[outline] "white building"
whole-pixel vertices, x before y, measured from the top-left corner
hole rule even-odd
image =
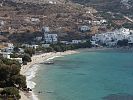
[[[30,45],[30,47],[35,49],[40,45]]]
[[[92,23],[92,25],[101,25],[101,22],[97,20],[93,20]]]
[[[39,18],[31,18],[31,21],[34,22],[40,22]]]
[[[0,20],[0,26],[6,25],[4,24],[6,23],[2,20],[1,22]]]
[[[22,58],[12,58],[10,59],[15,60],[18,61],[21,65],[23,63]]]
[[[82,40],[72,40],[72,44],[78,44],[82,42]]]
[[[42,44],[42,47],[46,47],[46,48],[51,46],[49,45],[51,44]]]
[[[122,29],[111,31],[113,32],[108,32],[100,34],[94,34],[96,35],[92,37],[92,40],[96,41],[96,43],[100,43],[105,44],[109,46],[111,46],[112,44],[112,46],[116,45],[119,40],[128,39],[130,39],[130,42],[132,37],[130,37],[130,30],[125,28],[120,28]]]
[[[2,52],[3,58],[11,59],[10,58],[10,53],[4,52]]]
[[[41,35],[40,37],[36,37],[35,40],[37,41],[41,41],[42,39]]]
[[[4,45],[8,46],[4,48],[1,50],[5,52],[12,53],[13,52],[14,46],[12,43],[8,43],[4,44]]]
[[[128,42],[129,44],[133,44],[133,35],[130,35],[128,38]]]
[[[89,31],[90,31],[90,27],[85,25],[80,27],[80,31],[84,32]]]
[[[57,34],[48,34],[44,33],[44,39],[45,43],[57,43],[58,42],[58,38]]]
[[[96,42],[97,41],[90,41],[92,45],[95,45],[93,46],[97,45]]]
[[[66,41],[60,41],[60,43],[66,44],[70,44],[70,42]]]
[[[108,22],[104,19],[102,19],[101,18],[100,23],[104,24],[102,23],[106,23]]]
[[[49,27],[44,27],[43,26],[42,31],[46,33],[50,32],[50,31]]]
[[[19,53],[24,53],[24,49],[23,48],[19,48]]]
[[[22,46],[30,48],[32,48],[36,49],[39,45],[32,45],[26,44],[22,44]]]

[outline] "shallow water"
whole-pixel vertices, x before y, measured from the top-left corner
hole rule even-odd
[[[38,95],[39,100],[133,100],[133,53],[131,52],[105,51],[97,51],[95,52],[83,52],[79,54],[69,55],[64,57],[56,58],[55,60],[55,64],[51,65],[38,65],[40,66],[35,78],[32,80],[37,83],[36,87],[34,89],[35,94]]]

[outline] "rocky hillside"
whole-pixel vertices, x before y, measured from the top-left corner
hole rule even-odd
[[[88,6],[92,6],[98,9],[98,10],[105,11],[120,12],[126,14],[132,14],[133,16],[133,11],[132,13],[133,9],[133,0],[70,0],[73,2],[82,4]]]
[[[5,1],[11,1],[19,3],[24,3],[22,2],[29,3],[43,4],[48,3],[54,4],[65,3],[70,2],[82,4],[87,6],[91,6],[97,8],[99,10],[105,11],[120,12],[124,14],[129,14],[133,15],[133,0],[2,0]]]

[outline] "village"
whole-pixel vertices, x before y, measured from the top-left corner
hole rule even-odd
[[[53,58],[59,57],[63,57],[66,55],[74,54],[88,51],[107,50],[133,50],[133,23],[132,4],[127,0],[120,0],[120,3],[115,0],[112,2],[106,2],[100,1],[98,4],[97,1],[91,0],[88,4],[86,0],[82,4],[82,0],[74,3],[75,0],[1,0],[0,3],[0,99],[7,98],[14,100],[29,100],[32,95],[33,91],[32,92],[33,87],[29,78],[29,74],[28,70],[32,72],[30,69],[34,64],[49,65],[54,65],[57,61]],[[40,89],[37,94],[41,94],[42,92]],[[47,93],[51,93],[53,92],[44,90]],[[91,62],[87,61],[88,66]],[[116,6],[116,9],[112,8]],[[119,9],[123,9],[120,12]],[[32,77],[34,75],[31,73]],[[95,2],[93,5],[93,1]],[[117,4],[119,7],[117,8]],[[8,93],[6,96],[6,92]]]
[[[46,48],[50,48],[50,47],[54,48],[54,51],[60,51],[62,50],[58,50],[52,45],[58,45],[60,49],[61,46],[58,44],[63,44],[63,46],[75,46],[74,48],[70,48],[68,49],[73,49],[84,48],[93,46],[94,47],[98,47],[102,46],[113,47],[117,46],[118,43],[124,40],[129,44],[133,45],[133,30],[127,28],[121,27],[116,27],[117,26],[121,26],[125,23],[132,23],[129,20],[121,18],[117,18],[119,14],[115,15],[110,12],[108,12],[108,16],[112,16],[114,18],[110,20],[112,20],[113,24],[109,21],[108,17],[103,16],[95,9],[91,7],[85,7],[81,5],[75,4],[66,4],[54,3],[48,2],[48,4],[44,5],[40,4],[18,3],[8,1],[5,3],[6,2],[1,2],[0,13],[0,31],[1,54],[5,58],[9,58],[18,60],[21,64],[23,63],[22,59],[22,55],[26,54],[25,53],[25,48],[31,48],[35,50],[37,52],[41,52]],[[9,56],[15,53],[19,53],[20,56],[21,54],[21,58],[16,58],[14,57],[12,58]],[[87,42],[89,46],[76,46],[79,45],[86,44]],[[15,48],[18,48],[17,52],[13,52]],[[15,7],[14,4],[18,4]],[[116,29],[115,27],[114,29],[114,23],[115,24]],[[52,49],[48,52],[53,51]],[[62,8],[61,10],[59,9]]]

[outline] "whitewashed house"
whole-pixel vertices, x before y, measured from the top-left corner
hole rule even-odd
[[[43,27],[42,30],[43,32],[47,33],[51,32],[50,31],[49,27]]]
[[[125,28],[120,28],[122,29],[111,31],[113,32],[108,32],[99,34],[95,34],[95,36],[92,36],[92,40],[95,41],[97,42],[95,43],[100,43],[105,44],[109,46],[113,46],[116,45],[119,40],[128,39],[129,39],[130,34],[130,30]],[[131,38],[130,39],[131,41]]]
[[[57,34],[50,34],[44,33],[44,39],[45,43],[57,43],[58,42],[58,38]]]
[[[40,22],[40,19],[38,18],[31,18],[31,21],[34,22]]]
[[[90,27],[85,25],[80,27],[80,31],[84,32],[89,31],[90,31]]]
[[[4,48],[1,50],[5,52],[12,53],[13,52],[14,46],[12,43],[7,43],[4,45],[8,46]]]
[[[100,22],[102,24],[107,23],[107,20],[103,19],[101,19]]]
[[[5,21],[1,20],[0,22],[0,26],[1,26],[5,25]]]
[[[37,41],[41,41],[42,39],[41,35],[40,37],[36,37],[35,40]]]
[[[128,38],[128,42],[129,44],[133,44],[133,35],[130,35]]]
[[[23,48],[19,48],[19,53],[24,53],[24,49]]]
[[[30,48],[32,48],[36,49],[39,45],[30,45]]]
[[[4,52],[2,52],[3,58],[11,59],[10,58],[10,53]]]
[[[101,22],[97,20],[93,20],[92,23],[92,25],[100,25],[101,23]]]
[[[95,42],[97,41],[90,41],[91,43],[91,45],[95,46],[99,45]]]
[[[66,44],[70,44],[70,42],[66,41],[60,41],[60,43]]]
[[[26,44],[22,44],[22,46],[30,48],[32,48],[36,49],[39,45],[32,45]]]
[[[46,48],[51,46],[49,45],[51,44],[42,44],[42,47],[46,47]]]
[[[82,42],[82,40],[72,40],[72,44],[78,44]]]

